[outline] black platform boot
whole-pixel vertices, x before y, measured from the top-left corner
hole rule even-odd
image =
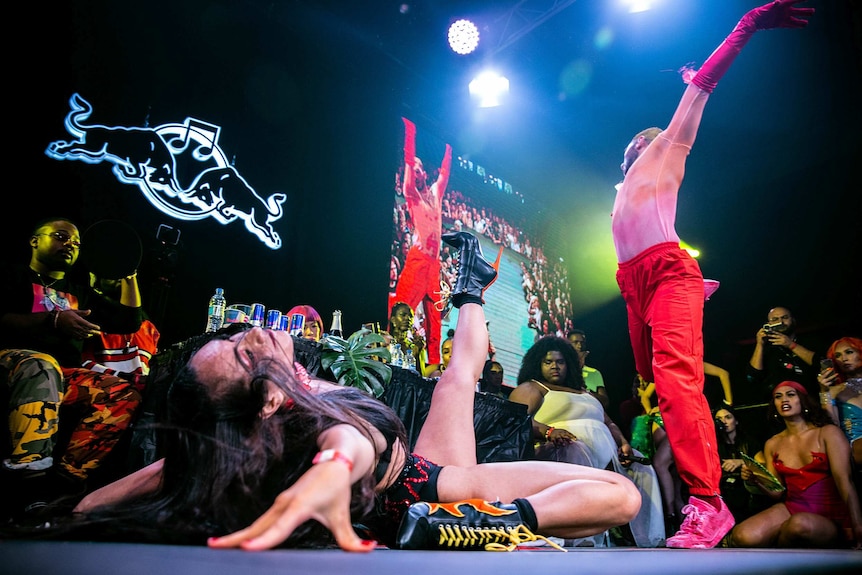
[[[453,306],[458,308],[465,303],[484,303],[482,296],[484,291],[497,279],[497,268],[485,260],[478,239],[470,233],[461,231],[442,235],[442,240],[453,247],[459,249],[459,267],[457,280],[451,290],[451,301]],[[495,263],[499,267],[499,258]]]

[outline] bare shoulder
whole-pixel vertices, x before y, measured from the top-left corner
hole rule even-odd
[[[764,445],[764,452],[767,453],[776,451],[783,441],[786,434],[782,431],[774,435],[767,440]]]
[[[824,425],[821,429],[821,436],[827,441],[839,441],[843,443],[848,443],[847,437],[839,427],[831,423]]]
[[[528,380],[518,384],[511,392],[509,398],[512,401],[525,403],[525,400],[533,399],[543,396],[543,391],[535,380]]]

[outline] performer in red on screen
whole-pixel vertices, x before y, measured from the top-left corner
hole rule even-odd
[[[440,299],[440,254],[442,227],[442,201],[451,170],[451,146],[447,144],[437,180],[429,186],[427,180],[427,175],[422,162],[416,155],[415,137],[417,127],[409,120],[402,117],[405,127],[404,155],[405,163],[403,190],[413,229],[412,244],[407,255],[404,267],[399,277],[394,295],[389,298],[389,310],[397,302],[406,302],[414,311],[420,303],[424,305],[425,326],[428,354],[428,365],[440,363],[441,312],[435,309],[434,302]]]

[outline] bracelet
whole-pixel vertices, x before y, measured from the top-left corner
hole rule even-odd
[[[58,321],[61,311],[63,311],[58,308],[55,308],[50,312],[53,316],[53,321],[52,319],[53,327],[56,330],[58,327]]]
[[[316,464],[329,461],[338,461],[343,463],[347,466],[349,471],[353,471],[353,461],[341,452],[334,449],[327,449],[317,453],[313,459],[311,464]]]
[[[798,344],[794,341],[795,342],[791,342],[791,343],[789,346],[789,350],[794,350],[797,346]]]
[[[821,403],[826,403],[830,405],[835,405],[835,400],[831,395],[829,392],[822,392],[821,391],[820,396]]]
[[[546,441],[550,441],[550,437],[551,433],[556,429],[553,427],[549,426],[544,435]]]

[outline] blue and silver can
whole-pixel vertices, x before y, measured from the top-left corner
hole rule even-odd
[[[279,310],[271,309],[266,312],[266,320],[264,326],[267,329],[278,330],[281,326],[281,320],[282,314]]]
[[[258,327],[262,327],[264,323],[265,309],[264,305],[259,303],[254,303],[251,310],[250,323],[254,326]]]
[[[280,320],[279,330],[284,331],[288,331],[289,329],[289,316],[285,314],[282,314]]]
[[[304,314],[294,314],[290,316],[289,333],[298,337],[302,337],[304,328],[305,318]]]

